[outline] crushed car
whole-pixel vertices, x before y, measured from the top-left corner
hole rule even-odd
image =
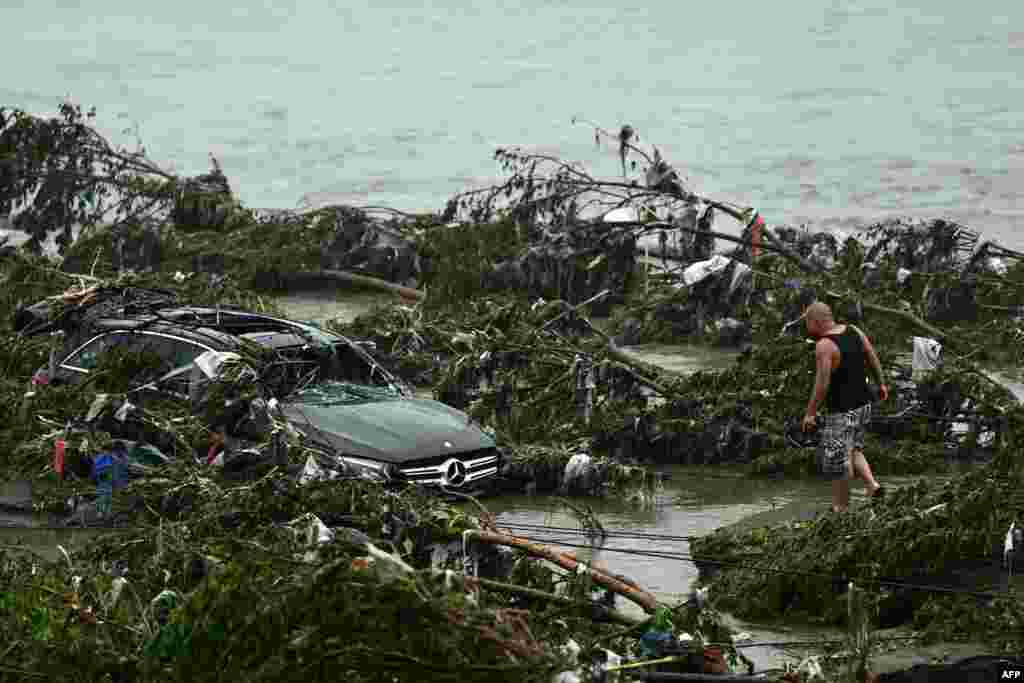
[[[132,408],[144,409],[151,401],[170,400],[188,404],[193,411],[200,411],[219,372],[255,349],[273,360],[259,372],[264,397],[253,401],[221,401],[227,408],[211,428],[222,435],[221,451],[225,442],[253,443],[260,441],[269,419],[283,421],[324,457],[305,468],[376,480],[390,484],[418,484],[451,493],[476,495],[488,492],[498,480],[503,458],[492,434],[464,413],[436,400],[417,397],[408,385],[381,366],[371,355],[372,344],[355,341],[311,324],[224,306],[216,308],[185,305],[158,297],[115,297],[91,308],[53,314],[47,301],[19,311],[14,320],[22,334],[56,333],[63,339],[47,366],[39,369],[30,381],[35,385],[84,383],[111,350],[149,353],[157,362],[134,379],[127,397]],[[119,417],[107,417],[102,429],[130,444],[150,441],[121,410]],[[237,445],[235,450],[256,459],[265,455]],[[208,462],[223,462],[212,447]],[[252,410],[255,402],[264,410]]]

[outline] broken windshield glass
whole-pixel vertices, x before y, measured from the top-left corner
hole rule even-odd
[[[289,401],[303,404],[320,406],[353,404],[378,401],[392,400],[400,396],[397,390],[389,387],[381,387],[355,384],[347,382],[328,380],[300,390],[289,396]]]

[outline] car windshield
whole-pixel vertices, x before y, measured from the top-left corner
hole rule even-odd
[[[389,387],[363,385],[340,381],[327,380],[297,391],[288,396],[287,402],[316,406],[346,405],[391,400],[401,397],[396,389]]]
[[[336,335],[332,334],[321,328],[311,324],[296,322],[294,325],[303,331],[303,333],[314,340],[318,343],[325,346],[334,346],[343,340]]]

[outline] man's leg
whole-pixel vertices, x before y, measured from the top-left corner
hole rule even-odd
[[[874,477],[870,466],[863,452],[859,449],[854,449],[852,455],[852,460],[851,464],[854,475],[862,480],[865,484],[869,496],[881,487]]]
[[[849,502],[850,480],[846,477],[832,481],[832,499],[833,497],[832,508],[833,512],[845,512],[848,508]]]
[[[821,433],[821,442],[819,446],[819,457],[825,477],[831,481],[832,495],[832,510],[836,512],[844,512],[848,509],[849,501],[850,480],[853,475],[851,455],[855,433],[850,428],[850,419],[847,413],[822,416]]]
[[[866,428],[871,416],[871,405],[870,404],[858,410],[853,425],[853,435],[851,461],[854,474],[864,482],[869,496],[873,495],[881,487],[874,477],[870,466],[863,452],[865,442]]]

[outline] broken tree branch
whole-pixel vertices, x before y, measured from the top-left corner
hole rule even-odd
[[[407,299],[422,301],[426,296],[425,292],[393,283],[377,278],[352,273],[345,271],[323,269],[315,271],[290,273],[283,276],[287,278],[319,278],[357,285],[390,293],[395,293]]]
[[[585,612],[596,613],[609,620],[627,626],[636,626],[646,620],[638,617],[632,617],[616,610],[607,608],[596,603],[585,603],[573,600],[567,597],[553,594],[519,585],[505,583],[483,578],[466,577],[466,582],[477,582],[481,586],[495,591],[513,594],[575,608]]]
[[[632,226],[647,229],[657,229],[676,230],[696,234],[705,235],[746,246],[753,245],[751,240],[715,231],[704,230],[697,227],[688,227],[660,221],[647,223],[628,223],[624,222],[616,225],[627,227]],[[804,271],[820,275],[825,275],[823,268],[806,260],[791,249],[781,244],[771,236],[771,230],[764,230],[762,234],[768,236],[768,243],[761,243],[760,248],[778,253],[792,261]],[[730,214],[739,219],[743,217],[733,209]],[[726,210],[723,206],[713,202],[709,202],[710,205]]]
[[[928,323],[910,312],[886,307],[866,302],[862,302],[864,310],[877,312],[899,318],[915,326],[935,339],[952,348],[963,348],[963,345],[938,328]],[[826,291],[825,296],[837,300],[851,299],[833,291]]]
[[[536,544],[521,538],[505,534],[486,531],[470,530],[465,533],[483,543],[513,547],[526,551],[528,554],[548,560],[571,572],[579,571],[581,566],[586,569],[595,583],[610,591],[622,596],[640,606],[648,613],[654,612],[659,605],[656,598],[649,593],[608,575],[548,547]]]

